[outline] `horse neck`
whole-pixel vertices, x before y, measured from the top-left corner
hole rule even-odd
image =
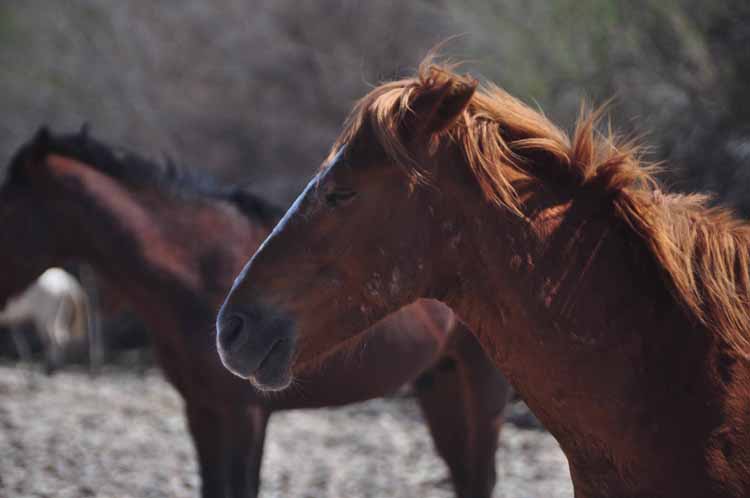
[[[154,189],[138,189],[126,186],[96,171],[77,171],[75,166],[65,165],[77,175],[81,183],[73,189],[67,188],[68,201],[65,209],[52,209],[58,225],[68,227],[65,239],[69,258],[89,263],[100,277],[120,290],[130,303],[151,310],[173,304],[184,307],[186,301],[213,310],[219,305],[224,294],[246,259],[255,249],[267,232],[265,228],[249,219],[224,200],[206,198],[184,198]],[[61,184],[58,188],[65,189],[67,185]]]
[[[676,396],[668,410],[655,415],[649,424],[643,424],[645,414],[653,411],[654,397],[638,395],[641,390],[671,397],[676,384],[711,390],[700,377],[712,339],[689,322],[668,293],[653,260],[633,232],[596,205],[571,202],[538,202],[537,208],[528,210],[530,221],[511,222],[485,203],[468,217],[462,245],[457,252],[462,259],[454,264],[460,276],[457,291],[449,294],[446,301],[474,330],[483,346],[547,427],[555,434],[569,458],[591,464],[596,455],[614,455],[626,464],[631,444],[656,444],[644,431],[690,411],[695,398]],[[644,386],[647,372],[659,373]]]

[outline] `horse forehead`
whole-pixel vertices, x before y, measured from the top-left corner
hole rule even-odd
[[[263,249],[267,242],[274,238],[295,218],[306,218],[314,212],[320,207],[319,203],[315,201],[315,195],[318,188],[325,180],[329,178],[333,167],[339,163],[346,147],[342,145],[336,153],[310,181],[307,185],[294,201],[266,239],[257,250],[256,253]]]
[[[306,216],[317,210],[320,206],[315,200],[316,192],[320,186],[333,177],[335,166],[341,163],[345,150],[346,146],[341,146],[334,155],[322,168],[317,174],[312,177],[308,184],[295,200],[273,230],[272,235],[287,224],[292,217],[296,215]]]
[[[328,178],[332,177],[336,170],[338,165],[342,164],[346,148],[346,145],[342,145],[336,152],[332,157],[323,164],[320,170],[316,176],[318,183],[322,183]]]
[[[72,275],[59,268],[50,268],[43,273],[39,278],[38,281],[40,285],[51,292],[62,293],[77,289],[79,288],[79,284]]]
[[[341,161],[347,149],[347,145],[341,145],[338,149],[334,155],[332,156],[323,169],[325,173],[325,171],[330,170],[333,166]]]

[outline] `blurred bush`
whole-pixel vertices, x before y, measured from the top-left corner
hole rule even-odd
[[[458,33],[443,51],[466,62],[467,71],[493,80],[542,109],[556,121],[570,127],[583,97],[599,103],[615,95],[612,113],[614,122],[628,133],[646,134],[645,141],[654,146],[652,158],[672,160],[667,180],[680,188],[694,190],[712,189],[750,214],[750,100],[744,95],[750,81],[750,5],[746,0],[699,1],[695,0],[459,0],[306,0],[163,0],[158,2],[74,0],[53,3],[43,0],[5,0],[0,7],[0,161],[4,161],[43,122],[65,130],[90,122],[96,135],[156,155],[164,152],[193,167],[208,168],[224,182],[243,182],[279,202],[288,203],[320,162],[355,99],[377,82],[412,70],[431,46]]]

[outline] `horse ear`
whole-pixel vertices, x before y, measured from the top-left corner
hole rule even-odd
[[[87,142],[89,138],[90,134],[90,123],[88,122],[83,122],[80,129],[79,133],[79,137],[83,142]]]
[[[409,115],[405,119],[405,126],[407,130],[420,132],[430,135],[441,132],[451,126],[458,118],[468,105],[476,90],[478,82],[471,78],[447,78],[442,81],[436,81],[436,78],[430,78],[418,91],[417,95],[411,103]]]
[[[28,183],[30,173],[37,169],[36,165],[42,160],[47,153],[51,139],[51,134],[49,130],[46,126],[41,126],[35,133],[32,139],[15,153],[11,160],[7,169],[7,178],[0,178],[0,185],[7,181],[17,184]]]
[[[47,126],[41,126],[37,131],[34,136],[31,142],[32,146],[31,148],[35,157],[35,159],[45,154],[50,144],[52,138],[50,130]]]

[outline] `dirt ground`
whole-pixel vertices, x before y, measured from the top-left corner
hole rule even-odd
[[[27,371],[6,364],[0,366],[0,498],[31,497],[77,498],[82,497],[142,498],[149,497],[197,497],[199,484],[191,445],[181,412],[181,400],[154,368],[141,374],[122,370],[109,370],[94,380],[81,371],[62,372],[50,378],[38,374],[30,378]],[[445,467],[436,457],[417,407],[411,399],[394,398],[367,402],[340,409],[299,411],[276,414],[271,420],[262,475],[262,497],[324,498],[383,497],[451,498],[452,494]],[[573,496],[566,462],[553,437],[537,429],[522,429],[508,422],[503,430],[497,461],[499,481],[495,496],[511,498],[568,498]]]

